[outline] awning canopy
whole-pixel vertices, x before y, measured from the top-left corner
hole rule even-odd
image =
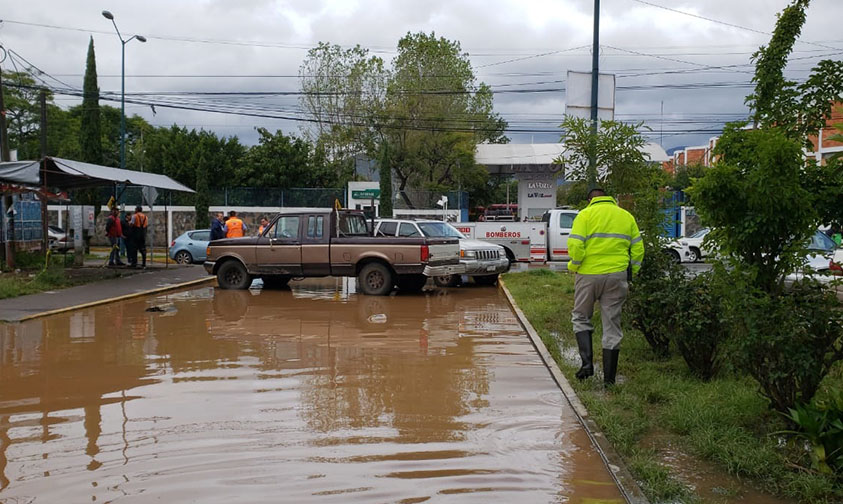
[[[119,184],[125,184],[131,186],[139,186],[193,193],[193,190],[164,175],[120,169],[54,157],[46,157],[46,173],[41,170],[41,161],[20,161],[0,163],[0,181],[33,186],[40,186],[55,187],[64,190],[86,188]]]

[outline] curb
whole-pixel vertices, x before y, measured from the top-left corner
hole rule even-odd
[[[523,312],[518,306],[503,280],[499,279],[498,284],[504,293],[518,320],[527,333],[531,341],[580,422],[610,473],[626,502],[630,504],[650,504],[620,456],[591,417],[557,364],[550,354],[545,345]]]
[[[164,292],[208,283],[217,280],[213,276],[165,286],[157,288],[116,297],[103,299],[81,304],[38,313],[26,316],[14,321],[2,321],[8,323],[21,322],[66,312],[78,310],[130,299]]]

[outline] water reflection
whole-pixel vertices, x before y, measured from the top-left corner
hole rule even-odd
[[[517,491],[528,502],[563,502],[573,498],[620,499],[610,479],[499,293],[493,289],[467,289],[388,297],[357,296],[347,280],[309,281],[286,290],[218,291],[206,288],[126,302],[0,328],[0,501],[7,497],[49,501],[109,500],[142,495],[144,500],[230,500],[232,496],[252,502],[351,501],[415,502],[458,493],[461,501],[489,501],[490,493]]]

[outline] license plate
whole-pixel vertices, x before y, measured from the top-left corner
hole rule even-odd
[[[486,272],[490,272],[495,270],[495,266],[487,266],[486,270],[488,271]]]

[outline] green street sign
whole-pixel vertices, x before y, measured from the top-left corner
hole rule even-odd
[[[368,189],[364,190],[352,191],[352,199],[379,199],[380,189]]]

